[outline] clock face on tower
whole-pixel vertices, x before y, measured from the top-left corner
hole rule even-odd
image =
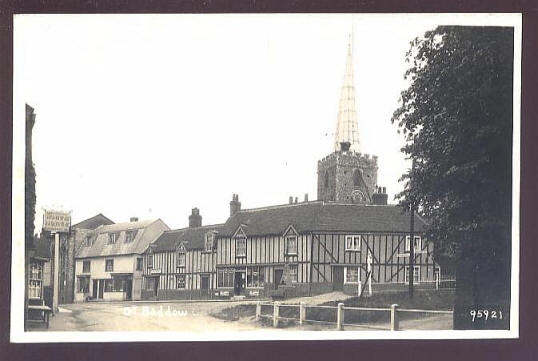
[[[367,201],[367,199],[364,194],[361,190],[360,190],[357,189],[352,192],[351,197],[353,201],[353,203],[359,203]]]

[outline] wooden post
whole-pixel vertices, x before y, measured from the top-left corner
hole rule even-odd
[[[368,279],[368,284],[369,296],[372,296],[372,286],[371,282],[372,278],[372,265],[373,259],[372,255],[370,251],[368,251],[367,262],[367,268],[369,276]]]
[[[57,231],[54,234],[54,270],[53,293],[53,313],[57,313],[58,311],[59,288],[59,267],[60,269],[59,260],[59,249],[60,235]]]
[[[399,327],[399,323],[398,316],[397,311],[398,313],[398,305],[396,304],[392,304],[391,307],[391,331],[398,331]]]
[[[343,330],[344,316],[344,305],[343,303],[339,303],[338,305],[337,314],[337,330]]]
[[[273,322],[273,327],[277,328],[279,323],[279,302],[274,302]]]
[[[439,288],[439,273],[436,273],[436,277],[435,281],[436,285],[436,290],[440,289]]]
[[[256,305],[256,321],[259,321],[261,317],[261,303],[259,300]]]
[[[299,311],[299,324],[302,325],[304,324],[306,317],[306,309],[305,304],[304,302],[300,302]]]

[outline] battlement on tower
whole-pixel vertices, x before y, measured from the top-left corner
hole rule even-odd
[[[333,163],[346,164],[351,164],[356,165],[360,164],[361,167],[377,167],[377,163],[378,157],[375,155],[366,154],[353,151],[337,151],[330,154],[318,161],[318,170],[321,163],[329,164]]]

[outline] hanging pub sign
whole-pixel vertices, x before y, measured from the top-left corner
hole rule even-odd
[[[51,232],[69,232],[71,224],[71,216],[69,212],[65,212],[49,210],[45,210],[43,218],[43,230]]]

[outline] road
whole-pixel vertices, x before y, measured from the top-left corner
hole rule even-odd
[[[253,317],[241,318],[237,321],[226,321],[212,317],[209,313],[214,313],[225,308],[247,303],[253,303],[257,301],[241,301],[237,302],[221,301],[198,301],[194,302],[177,301],[173,302],[120,302],[112,303],[97,302],[65,305],[61,306],[61,311],[51,318],[49,331],[180,331],[184,332],[225,331],[245,331],[260,330],[261,326],[254,321]],[[430,317],[424,317],[411,320],[401,320],[400,327],[404,330],[447,330],[452,329],[452,315],[437,315]],[[285,303],[297,303],[301,301],[311,305],[320,304],[328,301],[341,300],[347,297],[341,293],[334,292],[326,294],[289,300]],[[311,324],[302,326],[294,326],[277,330],[329,330],[334,329],[334,325]],[[390,330],[390,324],[378,324],[345,327],[349,330]],[[44,331],[43,327],[37,327],[35,331]]]

